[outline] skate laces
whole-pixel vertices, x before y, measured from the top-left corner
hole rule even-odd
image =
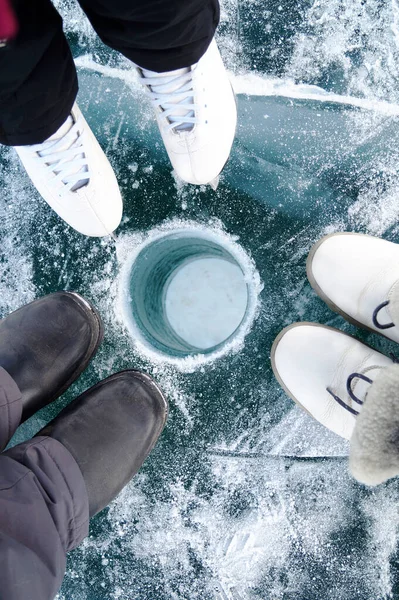
[[[64,193],[75,191],[88,184],[90,177],[87,158],[86,159],[82,138],[83,128],[82,121],[79,117],[74,124],[71,115],[56,134],[41,144],[31,146],[32,150],[37,153],[42,160],[43,164],[48,170],[56,175],[55,180],[61,181],[65,186]],[[58,138],[58,133],[63,131],[70,123],[70,127],[66,133]]]
[[[378,315],[381,309],[385,308],[386,307],[390,304],[390,300],[384,302],[377,306],[373,313],[372,318],[373,323],[375,327],[382,330],[391,328],[396,326],[393,322],[384,324],[381,324],[378,320]]]
[[[147,92],[153,104],[156,108],[160,107],[163,111],[162,115],[167,122],[167,130],[173,130],[178,132],[191,131],[197,122],[195,111],[197,107],[194,103],[193,74],[193,67],[165,73],[157,73],[147,70],[138,68],[142,84],[147,87]]]

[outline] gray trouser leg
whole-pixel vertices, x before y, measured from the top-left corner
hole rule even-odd
[[[83,478],[77,464],[67,449],[56,440],[48,437],[36,437],[30,441],[19,445],[0,455],[0,600],[53,600],[61,585],[65,571],[66,561],[66,552],[77,546],[88,533],[89,510],[87,494]]]
[[[21,394],[16,384],[9,374],[0,366],[0,452],[4,449],[14,434],[20,422],[22,411],[22,405]]]

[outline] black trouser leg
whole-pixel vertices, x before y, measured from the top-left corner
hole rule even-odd
[[[162,72],[189,66],[197,62],[205,52],[213,38],[220,17],[219,0],[78,0],[101,39],[109,46],[120,52],[136,64],[147,69]]]
[[[49,0],[13,0],[20,26],[20,30],[16,40],[7,47],[0,49],[0,143],[10,145],[28,145],[42,142],[55,132],[67,117],[77,94],[77,82],[75,69],[71,54],[62,29],[62,20]],[[203,55],[212,39],[219,20],[219,0],[79,0],[96,30],[105,43],[123,54],[139,66],[152,70],[162,72],[192,65]]]
[[[67,449],[55,439],[44,437],[37,437],[0,454],[0,600],[52,600],[60,587],[65,572],[66,552],[77,546],[88,533],[89,507],[86,487],[78,465]],[[0,451],[6,446],[20,423],[22,412],[21,394],[15,382],[5,370],[0,367]]]
[[[88,499],[84,480],[77,464],[67,449],[55,439],[44,437],[37,437],[32,440],[16,447],[0,455],[0,600],[53,600],[61,585],[64,576],[66,563],[66,552],[77,546],[88,533],[88,522],[89,518]]]
[[[62,20],[50,0],[13,0],[19,23],[20,29],[16,40],[0,50],[0,143],[10,145],[28,145],[42,142],[55,132],[66,119],[76,98],[78,88],[75,68],[69,47],[65,38],[62,27]]]

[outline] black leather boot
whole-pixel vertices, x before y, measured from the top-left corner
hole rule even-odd
[[[21,391],[23,404],[22,423],[40,409],[58,398],[83,372],[100,345],[103,335],[103,327],[97,311],[83,298],[78,293],[64,292],[57,292],[34,301],[17,310],[0,321],[0,366],[4,368],[14,380]]]
[[[75,459],[82,473],[88,493],[90,517],[95,515],[110,503],[137,472],[155,445],[167,420],[168,404],[162,393],[155,383],[148,375],[135,371],[124,371],[113,375],[88,390],[70,404],[36,436],[48,436],[56,439],[66,447]]]

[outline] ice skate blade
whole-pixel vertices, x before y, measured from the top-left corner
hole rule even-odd
[[[220,180],[220,175],[219,175],[213,179],[213,180],[209,182],[209,184],[213,190],[214,191],[216,191],[218,187]]]

